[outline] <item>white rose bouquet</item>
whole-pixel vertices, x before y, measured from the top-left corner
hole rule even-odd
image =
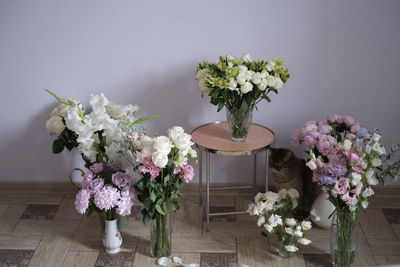
[[[236,125],[232,130],[232,138],[239,138],[247,135],[247,129],[242,123],[251,112],[256,105],[262,100],[271,101],[268,95],[271,92],[278,93],[278,91],[286,82],[290,76],[287,69],[283,68],[283,62],[280,60],[264,61],[260,60],[252,60],[247,53],[241,58],[236,58],[230,55],[219,57],[218,62],[212,63],[205,61],[200,63],[197,67],[197,71],[196,78],[202,91],[207,93],[210,97],[210,103],[217,106],[217,111],[220,111],[225,106],[228,112],[232,115],[232,119]]]
[[[181,195],[180,189],[182,188],[184,183],[189,183],[192,179],[194,175],[194,170],[188,161],[191,158],[197,158],[197,153],[192,148],[193,143],[189,134],[185,133],[182,127],[176,126],[168,129],[168,136],[158,136],[153,138],[146,135],[142,135],[134,134],[129,138],[132,145],[130,150],[136,155],[136,159],[139,165],[136,169],[143,177],[133,186],[138,193],[138,200],[143,204],[142,215],[143,222],[146,224],[151,223],[151,256],[158,257],[169,255],[171,248],[171,241],[168,228],[168,217],[169,209],[175,211],[179,208],[178,199]]]
[[[279,254],[284,257],[292,256],[298,249],[297,244],[307,245],[311,243],[311,240],[307,239],[306,232],[312,228],[311,222],[308,220],[299,221],[292,217],[292,210],[297,207],[299,195],[298,190],[292,189],[282,189],[277,193],[270,191],[263,193],[258,193],[255,198],[255,203],[251,203],[247,211],[251,216],[258,216],[257,226],[265,229],[261,232],[265,236],[272,234],[276,234],[280,243],[280,247]]]

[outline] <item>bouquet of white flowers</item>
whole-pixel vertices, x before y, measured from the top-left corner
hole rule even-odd
[[[298,250],[297,243],[304,245],[310,244],[311,242],[306,236],[306,231],[310,230],[312,226],[310,221],[308,220],[299,221],[292,217],[291,211],[296,208],[298,204],[299,192],[294,189],[282,189],[277,193],[270,191],[263,193],[258,193],[255,198],[255,203],[251,203],[247,211],[251,216],[258,216],[257,226],[259,227],[263,226],[265,230],[261,233],[265,236],[269,234],[276,234],[280,243],[279,254],[283,257],[291,257]]]

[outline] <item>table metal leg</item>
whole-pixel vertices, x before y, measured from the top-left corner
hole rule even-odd
[[[198,157],[199,161],[199,202],[201,207],[203,206],[202,195],[202,187],[203,183],[202,179],[203,175],[202,155],[203,154],[201,149],[199,149]]]
[[[255,154],[257,153],[253,154],[253,196],[257,195],[256,194],[256,185],[257,169],[257,154]]]
[[[268,184],[269,168],[269,149],[267,149],[266,152],[266,158],[265,163],[266,161],[265,165],[266,163],[265,170],[265,192],[269,191],[268,190]]]
[[[207,232],[211,231],[210,230],[210,154],[207,150],[206,153],[206,216]]]

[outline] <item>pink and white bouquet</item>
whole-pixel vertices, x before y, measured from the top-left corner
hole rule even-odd
[[[366,128],[349,116],[331,115],[326,120],[320,121],[308,121],[305,126],[296,130],[292,137],[293,143],[297,145],[302,144],[306,145],[309,149],[310,160],[305,164],[313,171],[313,181],[322,185],[323,190],[329,194],[329,200],[335,205],[336,209],[353,211],[358,214],[360,207],[364,208],[368,207],[369,199],[374,193],[372,186],[385,182],[376,174],[376,170],[382,165],[381,158],[386,153],[384,148],[381,144],[383,138],[377,132],[371,131]]]
[[[299,221],[292,217],[292,211],[297,207],[299,195],[298,191],[292,188],[288,189],[283,188],[277,193],[270,191],[263,193],[258,193],[255,198],[255,203],[251,203],[247,211],[251,216],[258,216],[257,226],[264,228],[262,233],[265,237],[270,234],[274,234],[277,236],[280,243],[280,249],[279,254],[284,257],[290,256],[298,250],[297,244],[307,245],[312,242],[306,236],[306,232],[312,228],[312,223],[308,220]]]
[[[131,214],[131,210],[136,197],[134,190],[132,186],[133,178],[128,175],[122,170],[119,162],[115,161],[112,161],[107,164],[101,163],[96,163],[90,166],[89,170],[84,175],[82,185],[82,189],[77,193],[75,201],[75,209],[81,214],[89,214],[94,211],[96,211],[103,214],[106,220],[113,220],[118,218],[118,215],[123,216],[127,216]]]

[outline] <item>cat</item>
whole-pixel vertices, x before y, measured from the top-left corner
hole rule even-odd
[[[309,213],[312,204],[320,192],[321,190],[317,184],[312,182],[312,172],[305,164],[305,160],[297,158],[295,154],[291,150],[283,148],[272,148],[269,160],[269,165],[272,173],[272,177],[275,183],[276,189],[279,190],[283,188],[295,188],[299,193],[299,209]]]

